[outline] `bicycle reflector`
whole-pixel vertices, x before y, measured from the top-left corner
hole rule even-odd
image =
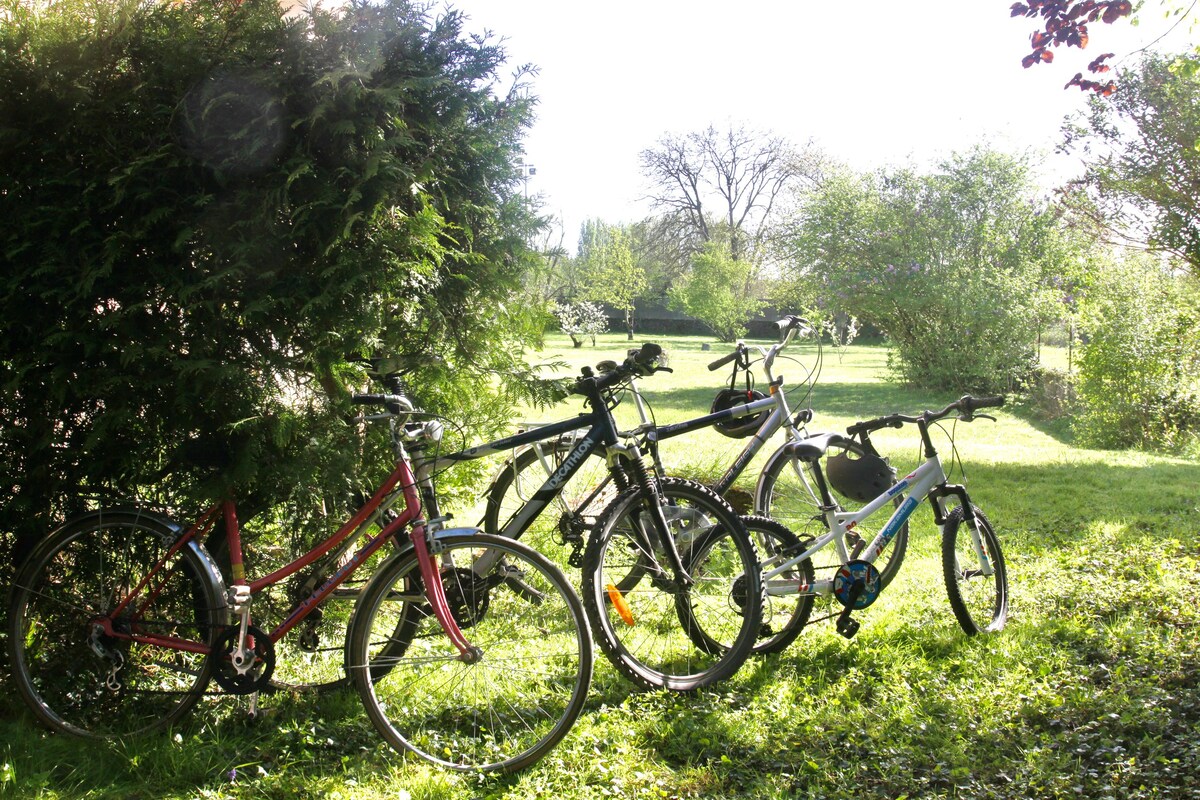
[[[884,459],[872,454],[856,455],[852,458],[850,453],[844,451],[828,458],[825,471],[829,482],[836,491],[845,497],[864,503],[874,499],[891,487],[894,481],[894,471]]]
[[[632,612],[620,590],[611,583],[607,583],[606,589],[609,599],[616,611],[627,626],[633,626],[635,623]]]

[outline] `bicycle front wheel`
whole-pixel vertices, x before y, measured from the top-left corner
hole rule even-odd
[[[813,538],[828,531],[824,515],[819,509],[820,501],[811,463],[792,457],[772,457],[760,477],[756,494],[756,509],[781,523],[801,537]],[[907,520],[873,564],[880,572],[881,588],[888,585],[899,571],[907,548],[908,526]],[[887,518],[879,515],[861,523],[847,534],[846,543],[850,561],[859,558]],[[842,563],[835,547],[824,548],[812,557],[816,579],[830,579]],[[852,459],[862,458],[866,453],[858,442],[848,441],[831,445],[822,460],[823,465],[830,458],[843,454]],[[864,504],[836,493],[834,497],[841,509],[852,512],[861,508]],[[893,501],[894,508],[900,506],[903,498],[897,496]]]
[[[1008,613],[1008,585],[1005,563],[997,537],[990,523],[979,508],[973,506],[978,526],[979,550],[976,545],[962,505],[950,510],[943,530],[942,551],[944,577],[950,604],[961,627],[969,636],[986,631],[999,631],[1005,626]]]
[[[350,626],[347,659],[354,682],[373,724],[391,745],[442,766],[462,771],[515,771],[545,756],[569,731],[584,706],[593,667],[592,645],[581,603],[561,571],[540,554],[514,540],[482,534],[458,534],[438,538],[439,571],[454,617],[470,644],[482,652],[479,660],[466,664],[442,630],[428,605],[416,555],[410,551],[389,560],[373,577],[361,597]],[[481,573],[477,563],[484,556],[495,565]]]
[[[708,686],[732,675],[747,658],[759,632],[762,615],[762,583],[757,553],[744,525],[732,508],[710,489],[692,481],[670,478],[659,481],[667,525],[694,583],[689,588],[678,585],[650,519],[641,487],[628,489],[602,514],[586,551],[583,564],[584,605],[601,649],[622,674],[641,687],[687,691]]]
[[[103,738],[138,734],[171,725],[193,707],[209,682],[212,666],[206,652],[227,624],[227,614],[214,565],[194,542],[167,556],[180,530],[164,518],[131,511],[90,514],[57,530],[34,551],[14,580],[9,611],[9,650],[14,680],[23,699],[42,723],[56,730],[77,736]],[[129,635],[170,637],[189,642],[206,651],[196,652],[131,641]],[[140,592],[119,613],[116,608],[140,585]]]

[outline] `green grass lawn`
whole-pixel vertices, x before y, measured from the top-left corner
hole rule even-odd
[[[226,697],[205,701],[182,728],[153,738],[105,745],[84,744],[42,732],[7,691],[0,703],[0,796],[27,798],[128,798],[825,797],[1200,798],[1200,536],[1200,462],[1137,452],[1088,450],[1073,446],[1066,425],[1037,420],[1017,401],[998,411],[996,423],[949,424],[971,493],[998,531],[1008,565],[1013,610],[1003,633],[968,638],[958,628],[945,597],[935,529],[925,508],[915,514],[904,569],[875,605],[855,615],[863,627],[853,641],[840,638],[829,621],[814,624],[785,653],[749,662],[731,681],[688,697],[633,691],[600,655],[588,708],[571,734],[545,761],[514,777],[474,778],[453,775],[400,756],[382,745],[351,692],[318,697],[270,696],[262,719],[246,720],[244,703]],[[835,429],[878,414],[941,407],[956,396],[903,389],[886,382],[886,351],[881,347],[853,346],[841,355],[827,350],[819,380],[807,400],[797,391],[792,403],[814,408],[813,430]],[[674,371],[641,382],[659,422],[677,421],[704,413],[728,372],[709,373],[704,366],[730,348],[698,338],[656,337],[668,346]],[[744,444],[707,431],[663,444],[671,471],[711,476]],[[624,354],[625,337],[606,334],[595,348],[572,349],[566,339],[552,338],[542,357],[578,366]],[[916,431],[907,428],[877,434],[876,444],[902,470],[918,463]],[[812,346],[801,346],[776,370],[797,387],[815,360]],[[520,418],[556,419],[576,413],[580,404],[572,400],[555,409],[521,410]],[[948,437],[941,435],[943,462],[951,463]]]

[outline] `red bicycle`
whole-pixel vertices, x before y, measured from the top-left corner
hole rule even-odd
[[[177,721],[205,695],[211,680],[227,693],[253,696],[269,687],[276,661],[276,643],[322,606],[368,559],[391,541],[397,549],[354,596],[356,600],[344,645],[344,665],[359,691],[372,722],[391,744],[444,766],[464,770],[516,770],[541,758],[568,732],[581,711],[591,679],[593,648],[580,600],[558,567],[525,545],[470,528],[448,529],[423,517],[418,484],[405,445],[416,451],[441,438],[439,422],[410,422],[413,406],[402,394],[356,395],[357,404],[383,406],[392,425],[397,467],[356,514],[315,549],[261,578],[248,579],[234,501],[217,502],[186,528],[161,513],[139,508],[101,509],[73,519],[48,536],[20,569],[11,591],[8,647],[16,686],[36,717],[54,730],[85,737],[117,737],[161,728]],[[254,625],[255,595],[294,576],[358,538],[363,543],[268,632]],[[202,543],[220,523],[229,545],[231,586]]]

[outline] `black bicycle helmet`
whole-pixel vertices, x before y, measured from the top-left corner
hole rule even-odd
[[[831,486],[843,496],[862,503],[873,500],[893,485],[895,472],[884,459],[872,454],[855,454],[853,458],[849,452],[843,451],[827,460],[825,472]]]
[[[722,434],[731,438],[745,438],[756,432],[771,411],[766,410],[755,414],[732,418],[716,423],[714,427]],[[710,414],[740,405],[764,399],[765,395],[761,392],[753,389],[737,389],[727,388],[718,392],[710,408]]]

